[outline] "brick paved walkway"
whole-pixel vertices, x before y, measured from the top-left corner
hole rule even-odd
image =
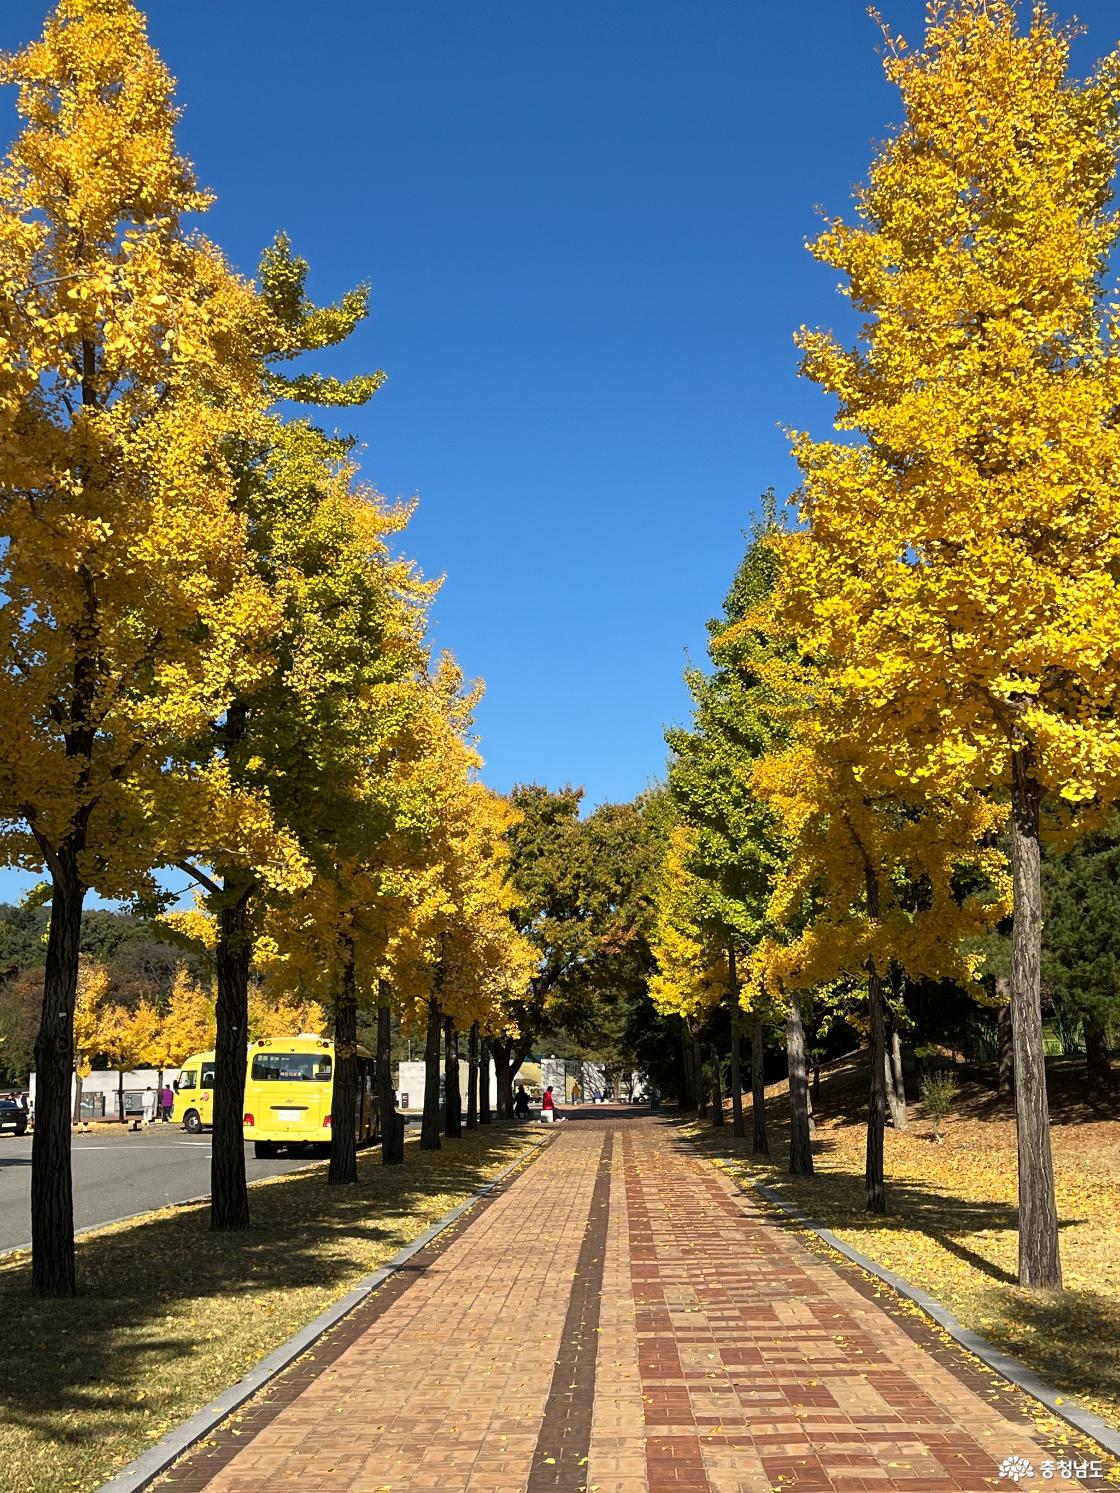
[[[558,1132],[544,1153],[447,1245],[370,1299],[366,1318],[350,1319],[248,1410],[174,1468],[160,1486],[183,1493],[368,1493],[485,1490],[489,1493],[767,1493],[771,1490],[936,1493],[1010,1487],[997,1473],[1003,1458],[1022,1455],[1036,1467],[1070,1451],[1041,1444],[1028,1415],[1033,1405],[844,1263],[807,1245],[803,1236],[763,1211],[680,1142],[669,1123],[588,1110]],[[1061,1476],[1022,1479],[1024,1489],[1063,1486]]]

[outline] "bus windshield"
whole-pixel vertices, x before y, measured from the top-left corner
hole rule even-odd
[[[254,1054],[252,1062],[251,1081],[295,1081],[330,1082],[333,1064],[328,1054],[267,1052]]]

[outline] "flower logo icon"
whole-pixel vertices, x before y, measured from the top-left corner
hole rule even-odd
[[[1034,1471],[1033,1465],[1025,1458],[1018,1456],[1012,1456],[1005,1459],[999,1466],[999,1475],[1001,1479],[1007,1479],[1016,1484],[1023,1478],[1033,1476]]]

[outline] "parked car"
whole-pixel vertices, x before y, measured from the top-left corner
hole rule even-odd
[[[0,1132],[10,1129],[17,1135],[22,1135],[26,1132],[28,1124],[28,1117],[26,1111],[12,1099],[0,1099]]]

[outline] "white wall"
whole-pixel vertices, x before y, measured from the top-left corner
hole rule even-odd
[[[117,1112],[117,1099],[120,1076],[117,1070],[95,1070],[82,1079],[82,1094],[99,1093],[106,1095],[106,1116],[115,1116]],[[123,1087],[125,1092],[138,1091],[142,1093],[149,1085],[158,1092],[160,1085],[160,1074],[158,1069],[147,1068],[138,1070],[126,1070],[123,1075]],[[163,1072],[163,1083],[169,1087],[179,1075],[179,1068],[165,1068]],[[29,1092],[33,1100],[36,1092],[36,1074],[32,1070],[29,1081]],[[75,1096],[75,1079],[71,1079],[71,1113]]]

